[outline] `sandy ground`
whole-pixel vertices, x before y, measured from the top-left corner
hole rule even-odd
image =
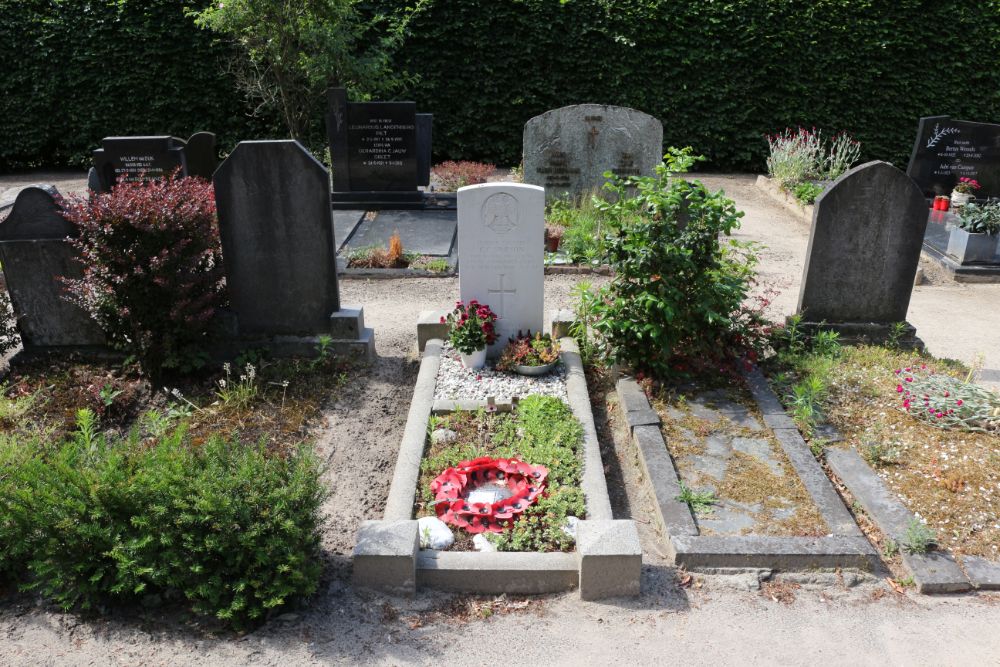
[[[643,594],[639,598],[585,604],[574,593],[520,601],[475,600],[423,592],[411,599],[388,598],[351,589],[349,556],[360,521],[381,516],[417,368],[414,322],[420,310],[446,306],[458,297],[455,278],[382,281],[345,280],[341,285],[345,304],[364,304],[367,323],[375,328],[379,359],[367,373],[357,375],[331,402],[317,447],[329,463],[324,548],[329,564],[319,594],[241,638],[161,610],[116,609],[99,619],[61,613],[26,595],[0,597],[0,665],[280,665],[284,667],[324,664],[495,664],[526,660],[533,664],[749,664],[899,665],[916,664],[1000,664],[1000,594],[937,597],[897,596],[875,576],[853,585],[852,576],[805,576],[786,580],[794,601],[759,586],[755,575],[697,577],[685,588],[664,558],[664,544],[650,522],[651,510],[634,451],[615,417],[598,406],[596,413],[616,518],[636,518],[644,548]],[[1000,315],[988,302],[1000,295],[1000,286],[943,285],[920,286],[915,292],[910,317],[934,353],[971,360],[981,348],[988,368],[1000,368],[995,344]],[[704,177],[712,187],[724,187],[747,214],[741,236],[766,243],[762,277],[785,290],[776,304],[784,313],[793,311],[808,231],[755,191],[751,177]],[[568,306],[576,276],[548,276],[545,285],[547,311]],[[0,179],[0,192],[12,185]]]

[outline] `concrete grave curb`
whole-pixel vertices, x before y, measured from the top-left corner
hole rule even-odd
[[[826,449],[826,459],[831,469],[848,489],[867,514],[875,521],[881,531],[896,542],[900,544],[909,523],[916,518],[895,496],[854,449]],[[919,592],[928,594],[966,592],[973,586],[949,553],[945,551],[933,551],[923,554],[912,554],[901,550],[903,564],[910,573]]]
[[[584,429],[582,489],[586,498],[587,518],[577,524],[577,551],[572,553],[503,552],[497,553],[420,550],[413,510],[425,446],[428,418],[434,414],[481,407],[484,401],[434,401],[434,396],[443,343],[441,337],[424,340],[423,355],[382,521],[367,521],[360,527],[355,553],[354,580],[356,585],[396,592],[412,592],[418,586],[442,590],[489,594],[537,594],[579,589],[582,600],[639,595],[641,579],[641,545],[634,521],[613,519],[598,439],[583,367],[576,341],[569,338],[560,339],[562,361],[566,367],[568,404]],[[512,404],[497,404],[498,411],[510,411]],[[427,316],[429,326],[436,323],[432,315]],[[409,549],[414,534],[417,546]]]
[[[737,568],[761,568],[785,570],[847,567],[871,571],[877,560],[875,550],[860,531],[797,430],[782,428],[791,421],[759,371],[755,369],[747,378],[753,397],[764,418],[765,424],[779,426],[772,431],[832,533],[825,537],[725,536],[702,536],[689,506],[678,499],[681,491],[679,477],[659,426],[659,419],[638,383],[627,377],[619,378],[616,388],[626,421],[655,501],[656,516],[667,538],[668,555],[678,564],[690,569]]]
[[[758,175],[755,183],[757,188],[767,195],[773,201],[784,208],[799,222],[807,226],[811,226],[814,209],[814,205],[802,205],[795,197],[784,190],[772,179],[765,175]]]

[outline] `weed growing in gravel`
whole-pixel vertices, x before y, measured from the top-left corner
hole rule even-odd
[[[924,523],[915,517],[909,523],[900,544],[903,550],[911,554],[922,554],[928,552],[936,543],[937,539],[935,533]]]
[[[680,482],[680,487],[681,491],[675,500],[686,503],[691,511],[696,514],[703,513],[711,509],[713,505],[717,503],[717,499],[713,491],[695,491],[687,487],[684,482]]]

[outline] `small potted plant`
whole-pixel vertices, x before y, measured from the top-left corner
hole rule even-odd
[[[442,317],[440,322],[449,324],[449,340],[452,345],[461,355],[463,366],[472,369],[482,368],[485,364],[487,347],[496,341],[495,324],[497,317],[486,304],[481,304],[476,300],[471,300],[466,304],[462,301],[456,302],[456,307],[446,318]]]
[[[538,376],[546,374],[552,370],[559,361],[559,345],[549,334],[536,333],[533,337],[529,329],[527,335],[523,335],[519,330],[517,337],[509,339],[509,343],[503,351],[497,365],[498,370],[515,372],[522,375],[531,376]]]
[[[964,206],[958,216],[958,222],[950,231],[947,254],[953,256],[962,264],[994,261],[998,246],[998,233],[1000,233],[1000,202],[992,202],[981,205],[970,203]]]
[[[546,224],[545,229],[544,236],[546,251],[552,253],[557,252],[564,233],[564,228],[560,226]]]
[[[981,187],[977,180],[966,177],[960,177],[958,182],[954,187],[951,197],[951,205],[955,208],[960,208],[971,202],[975,195],[975,191],[979,190]]]

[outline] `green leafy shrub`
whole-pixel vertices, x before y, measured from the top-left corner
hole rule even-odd
[[[606,253],[604,237],[608,230],[608,223],[606,217],[598,207],[593,196],[583,196],[576,202],[558,198],[550,204],[546,216],[546,223],[563,228],[559,248],[573,263],[602,263],[606,261]]]
[[[968,203],[960,209],[958,225],[969,233],[1000,234],[1000,202],[991,202],[983,204]]]
[[[65,280],[71,299],[90,313],[106,333],[112,344],[136,356],[145,372],[158,378],[166,368],[185,371],[202,366],[208,358],[205,349],[216,308],[224,303],[224,275],[212,184],[198,178],[166,178],[158,181],[121,183],[108,192],[89,198],[66,201],[64,215],[79,229],[79,236],[71,241],[84,257],[83,278]]]
[[[166,433],[151,443],[140,438],[137,431],[125,440],[109,440],[97,433],[95,415],[87,409],[79,412],[77,430],[71,439],[57,447],[7,436],[0,440],[0,462],[4,464],[0,487],[12,485],[16,492],[0,499],[0,527],[5,571],[25,564],[30,574],[26,584],[65,608],[85,608],[153,593],[186,601],[195,612],[211,615],[242,628],[296,596],[314,592],[320,575],[318,523],[322,491],[316,458],[305,448],[282,454],[270,453],[264,445],[245,445],[213,437],[198,445],[190,442],[183,428]]]
[[[601,205],[617,232],[607,238],[608,259],[616,275],[591,304],[593,324],[607,358],[660,379],[683,376],[699,370],[731,367],[745,357],[755,359],[762,344],[765,321],[759,312],[744,306],[754,280],[755,257],[747,244],[719,241],[738,227],[741,214],[722,192],[711,193],[700,183],[676,178],[697,160],[688,149],[671,149],[654,177],[617,178],[610,186],[617,200]]]
[[[796,184],[792,190],[792,195],[803,204],[810,205],[814,203],[816,199],[824,190],[824,186],[809,182]]]

